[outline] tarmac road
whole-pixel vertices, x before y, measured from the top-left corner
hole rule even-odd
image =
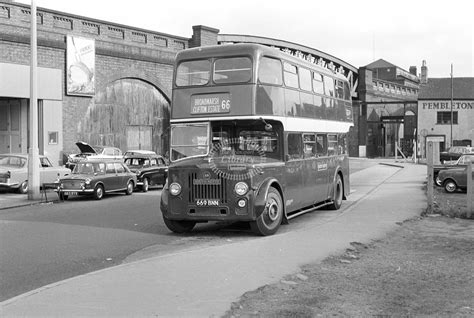
[[[301,265],[319,261],[330,255],[344,250],[353,241],[365,243],[379,238],[396,227],[396,223],[419,215],[426,207],[426,198],[422,187],[426,177],[426,166],[407,163],[403,168],[384,165],[377,165],[350,175],[352,188],[356,190],[344,204],[342,210],[327,215],[324,223],[318,218],[302,217],[291,224],[292,230],[279,232],[274,236],[234,242],[230,240],[217,246],[202,246],[198,249],[163,255],[129,263],[59,282],[0,303],[0,314],[6,316],[208,316],[221,315],[245,292],[276,281],[284,276],[298,271]]]

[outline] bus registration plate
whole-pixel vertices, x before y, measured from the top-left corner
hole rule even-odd
[[[219,200],[213,199],[199,199],[197,200],[196,201],[196,205],[199,206],[219,206]]]

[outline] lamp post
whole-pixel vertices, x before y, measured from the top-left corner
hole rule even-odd
[[[38,114],[37,91],[37,33],[36,10],[36,5],[35,0],[32,0],[31,5],[31,42],[30,77],[30,103],[29,107],[30,121],[30,135],[28,155],[28,200],[36,200],[40,198],[39,162],[38,137]]]

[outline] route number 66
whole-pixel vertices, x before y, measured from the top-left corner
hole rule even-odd
[[[224,111],[229,111],[230,109],[231,103],[230,99],[224,99],[223,101],[222,99],[221,105],[221,109]]]

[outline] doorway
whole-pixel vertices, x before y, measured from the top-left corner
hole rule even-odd
[[[21,140],[21,99],[0,99],[0,153],[22,153]]]

